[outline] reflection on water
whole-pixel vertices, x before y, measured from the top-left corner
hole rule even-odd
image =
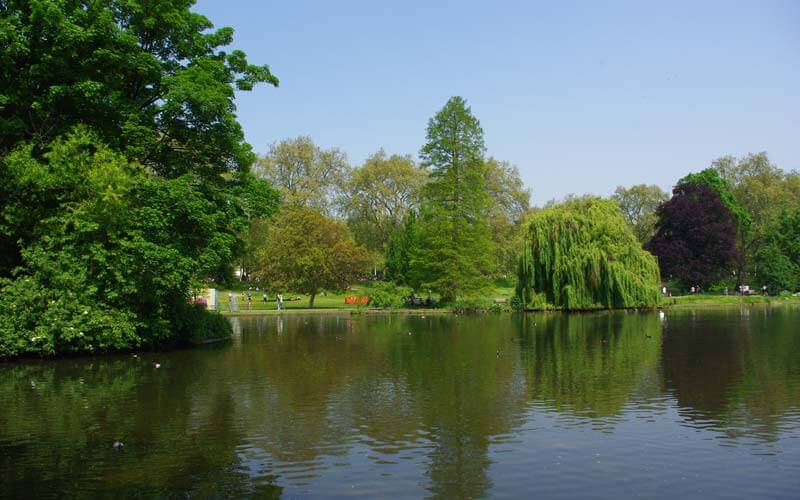
[[[657,313],[617,313],[498,316],[265,316],[234,319],[234,338],[230,343],[197,350],[147,355],[0,364],[0,496],[64,497],[118,494],[123,496],[278,497],[282,495],[452,497],[543,495],[569,497],[669,496],[792,497],[800,486],[800,310],[786,307],[669,312],[663,318]],[[118,440],[125,444],[120,451],[110,445]]]

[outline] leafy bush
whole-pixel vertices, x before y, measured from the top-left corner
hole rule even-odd
[[[500,306],[500,304],[494,304],[491,300],[484,298],[465,298],[463,299],[459,299],[451,303],[450,307],[454,312],[459,314],[480,313],[485,313],[493,310],[493,306]]]
[[[727,289],[728,293],[733,293],[737,290],[737,286],[736,279],[732,277],[721,280],[708,286],[706,291],[714,293],[723,293]]]
[[[11,175],[5,181],[20,193],[35,188],[63,193],[59,204],[37,223],[33,239],[21,250],[21,262],[10,278],[0,279],[0,356],[69,354],[172,345],[186,340],[187,324],[205,330],[199,314],[186,311],[187,294],[199,276],[210,276],[230,261],[236,240],[226,222],[227,205],[220,209],[193,186],[197,181],[191,174],[168,180],[146,175],[142,168],[98,143],[92,134],[80,129],[53,144],[45,160],[33,159],[30,148],[20,148],[2,160]]]
[[[389,282],[377,282],[374,286],[370,295],[370,304],[375,307],[382,308],[399,308],[404,306],[406,302],[406,297],[410,296],[412,292],[409,287],[402,286]]]
[[[212,339],[229,338],[232,334],[232,328],[230,323],[225,317],[218,313],[207,311],[202,305],[194,304],[187,304],[180,311],[179,316],[174,319],[173,323],[176,330],[176,337],[179,341],[192,343]]]

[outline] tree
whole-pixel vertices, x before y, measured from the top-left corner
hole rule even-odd
[[[408,284],[412,283],[413,277],[411,261],[414,255],[418,252],[417,248],[418,238],[416,230],[416,215],[414,211],[409,211],[404,220],[402,230],[398,230],[393,233],[389,240],[385,261],[386,275],[388,279],[400,284]]]
[[[440,294],[443,301],[454,301],[457,296],[476,291],[486,286],[486,276],[493,270],[491,234],[487,219],[489,204],[485,178],[483,130],[462,97],[454,97],[428,122],[427,141],[420,153],[423,164],[430,172],[430,182],[425,186],[418,227],[419,243],[411,263],[416,284],[425,284]]]
[[[11,279],[0,280],[0,356],[102,351],[178,343],[202,333],[197,325],[211,320],[206,312],[187,305],[190,289],[204,285],[203,277],[220,275],[228,269],[237,237],[229,221],[241,219],[238,204],[219,204],[198,186],[198,178],[189,174],[172,180],[155,176],[103,145],[90,133],[82,129],[54,141],[44,159],[34,159],[31,146],[17,149],[4,159],[11,180],[34,191],[59,193],[59,209],[37,224],[37,238],[22,250],[23,261]],[[216,334],[224,334],[226,327],[224,320]]]
[[[768,233],[778,222],[783,210],[794,211],[800,204],[800,193],[797,173],[786,173],[770,162],[766,152],[748,155],[740,159],[728,155],[713,161],[712,166],[729,185],[731,192],[751,218],[752,223],[747,233],[742,235],[742,249],[748,265],[747,272],[761,279],[761,263],[766,262],[757,256],[767,243]]]
[[[102,2],[78,2],[13,0],[0,3],[0,37],[4,51],[0,63],[0,158],[22,142],[35,144],[34,155],[41,157],[50,142],[81,123],[91,128],[100,142],[170,179],[192,172],[208,180],[230,172],[247,173],[254,157],[234,113],[234,90],[249,90],[259,82],[279,84],[267,66],[252,66],[240,50],[221,50],[232,42],[232,28],[213,30],[209,19],[188,9],[194,1],[163,2],[110,0]],[[51,204],[46,201],[15,212],[15,220],[0,222],[0,251],[6,259],[0,275],[8,276],[12,268],[21,262],[19,239],[25,244],[32,236],[30,231]],[[28,204],[0,183],[1,206]]]
[[[656,213],[658,206],[670,197],[657,185],[640,184],[625,188],[619,185],[611,197],[619,206],[623,215],[632,228],[638,240],[643,244],[650,240],[654,233],[657,220]]]
[[[531,217],[519,266],[517,294],[525,307],[543,308],[548,305],[568,310],[614,308],[650,307],[658,304],[660,279],[658,265],[653,256],[644,251],[614,201],[582,197],[552,208],[537,211]]]
[[[295,138],[285,139],[270,145],[268,154],[259,159],[255,167],[255,172],[258,177],[266,179],[281,192],[282,204],[290,206],[304,206],[317,208],[327,214],[333,213],[340,202],[350,169],[345,154],[336,148],[324,150],[317,146],[310,137],[301,136]]]
[[[344,212],[357,240],[374,253],[384,255],[388,248],[390,238],[402,228],[403,219],[409,211],[417,209],[420,191],[427,179],[427,173],[416,165],[410,157],[397,155],[387,156],[382,149],[369,157],[362,166],[353,171],[347,186],[347,198],[344,205]]]
[[[728,183],[714,168],[707,168],[697,173],[691,173],[679,180],[677,185],[686,184],[693,184],[706,186],[714,191],[719,199],[723,204],[735,217],[742,231],[745,232],[750,228],[752,221],[749,214],[741,205],[731,191]]]
[[[261,256],[258,276],[275,289],[281,289],[310,294],[309,307],[313,308],[316,295],[323,289],[334,290],[343,290],[368,268],[370,260],[367,250],[354,241],[345,224],[325,216],[319,210],[308,207],[295,207],[278,215],[274,225],[270,230]]]
[[[774,224],[766,231],[764,244],[759,248],[756,258],[759,265],[759,276],[764,284],[774,291],[784,290],[794,292],[800,289],[800,208],[791,213],[784,210]]]
[[[658,222],[655,235],[645,247],[658,258],[662,276],[681,280],[684,285],[700,285],[704,287],[730,275],[733,267],[740,258],[740,253],[737,241],[738,222],[735,216],[725,205],[715,190],[705,184],[684,181],[673,188],[673,197],[657,209]]]
[[[276,194],[265,182],[254,180],[249,170],[254,157],[234,114],[234,90],[249,90],[258,82],[279,83],[266,66],[250,65],[243,52],[222,50],[233,41],[231,28],[213,29],[208,19],[189,10],[192,1],[156,2],[107,0],[103,2],[19,1],[0,2],[0,38],[3,49],[0,67],[0,283],[0,355],[76,352],[165,345],[183,340],[211,325],[222,335],[228,327],[224,321],[186,304],[193,288],[225,277],[240,243],[238,238],[250,218],[266,216],[275,210]]]
[[[250,282],[254,272],[256,272],[259,265],[259,256],[262,250],[266,246],[271,222],[269,219],[258,218],[251,220],[245,232],[241,235],[242,243],[240,250],[238,252],[238,257],[237,261],[240,272],[240,277],[241,281]]]
[[[503,273],[512,273],[516,267],[518,253],[522,243],[522,221],[530,206],[530,190],[524,187],[517,167],[505,161],[499,161],[493,158],[488,158],[485,163],[485,178],[487,191],[490,202],[488,214],[488,219],[495,251],[494,259],[497,271]]]

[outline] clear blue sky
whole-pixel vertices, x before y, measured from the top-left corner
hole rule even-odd
[[[484,128],[488,155],[517,164],[536,204],[571,193],[609,195],[618,184],[655,183],[667,189],[688,172],[705,168],[714,157],[768,151],[773,162],[787,170],[800,168],[800,1],[581,2],[369,1],[318,1],[200,0],[194,8],[217,25],[235,28],[235,47],[244,49],[252,63],[267,63],[282,82],[278,89],[264,86],[237,96],[238,114],[248,140],[260,154],[276,139],[309,134],[321,147],[341,147],[355,166],[381,146],[391,153],[418,155],[428,120],[453,94],[465,97]]]

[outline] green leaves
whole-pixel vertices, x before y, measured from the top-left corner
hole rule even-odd
[[[378,254],[384,254],[387,250],[390,238],[402,228],[403,219],[409,211],[417,209],[421,190],[427,179],[427,173],[416,165],[409,156],[388,155],[381,149],[369,157],[362,166],[353,171],[347,183],[347,193],[344,208],[350,226],[359,242],[363,244],[371,251]]]
[[[587,198],[573,201],[535,213],[531,218],[519,270],[519,281],[517,293],[526,307],[543,308],[548,305],[569,310],[617,308],[651,307],[659,302],[660,275],[656,259],[642,248],[623,218],[618,206],[613,201]]]
[[[793,213],[784,210],[779,218],[767,231],[764,245],[760,248],[756,256],[756,260],[759,266],[759,273],[771,292],[787,291],[794,292],[800,289],[800,208]]]
[[[241,246],[238,236],[253,218],[269,216],[277,207],[277,193],[248,173],[255,158],[235,117],[234,93],[262,82],[279,84],[267,66],[250,65],[243,52],[220,50],[232,42],[233,29],[213,30],[210,20],[190,10],[191,0],[108,0],[93,2],[49,0],[11,0],[0,3],[0,164],[0,288],[0,357],[29,353],[50,354],[155,346],[188,339],[192,328],[228,331],[185,303],[192,287],[228,278],[232,261]]]
[[[429,122],[426,143],[419,153],[432,178],[424,189],[418,229],[419,243],[410,264],[413,284],[426,286],[437,291],[445,302],[451,302],[461,295],[479,290],[487,285],[486,277],[494,268],[491,258],[493,249],[487,217],[489,202],[485,176],[483,131],[463,99],[455,96]]]
[[[619,206],[623,215],[632,228],[639,241],[643,244],[650,240],[654,234],[657,221],[656,210],[658,206],[669,198],[668,194],[655,185],[640,184],[625,188],[619,185],[611,197]]]
[[[363,247],[355,243],[347,228],[343,223],[327,217],[314,208],[302,207],[294,207],[279,215],[275,224],[268,229],[267,240],[262,252],[258,274],[275,291],[292,291],[310,294],[312,308],[315,295],[323,289],[334,290],[343,290],[359,276],[365,272],[370,263],[369,255]]]
[[[10,151],[19,141],[32,141],[43,146],[81,122],[94,130],[106,144],[124,151],[129,157],[171,177],[190,172],[213,176],[231,170],[248,170],[253,158],[234,115],[233,90],[251,90],[257,83],[279,84],[266,65],[251,65],[243,52],[220,50],[232,42],[233,29],[228,28],[207,32],[213,27],[207,18],[189,10],[193,2],[118,0],[85,3],[50,0],[13,0],[0,4],[0,47],[0,87],[3,91],[0,118],[0,151]]]

